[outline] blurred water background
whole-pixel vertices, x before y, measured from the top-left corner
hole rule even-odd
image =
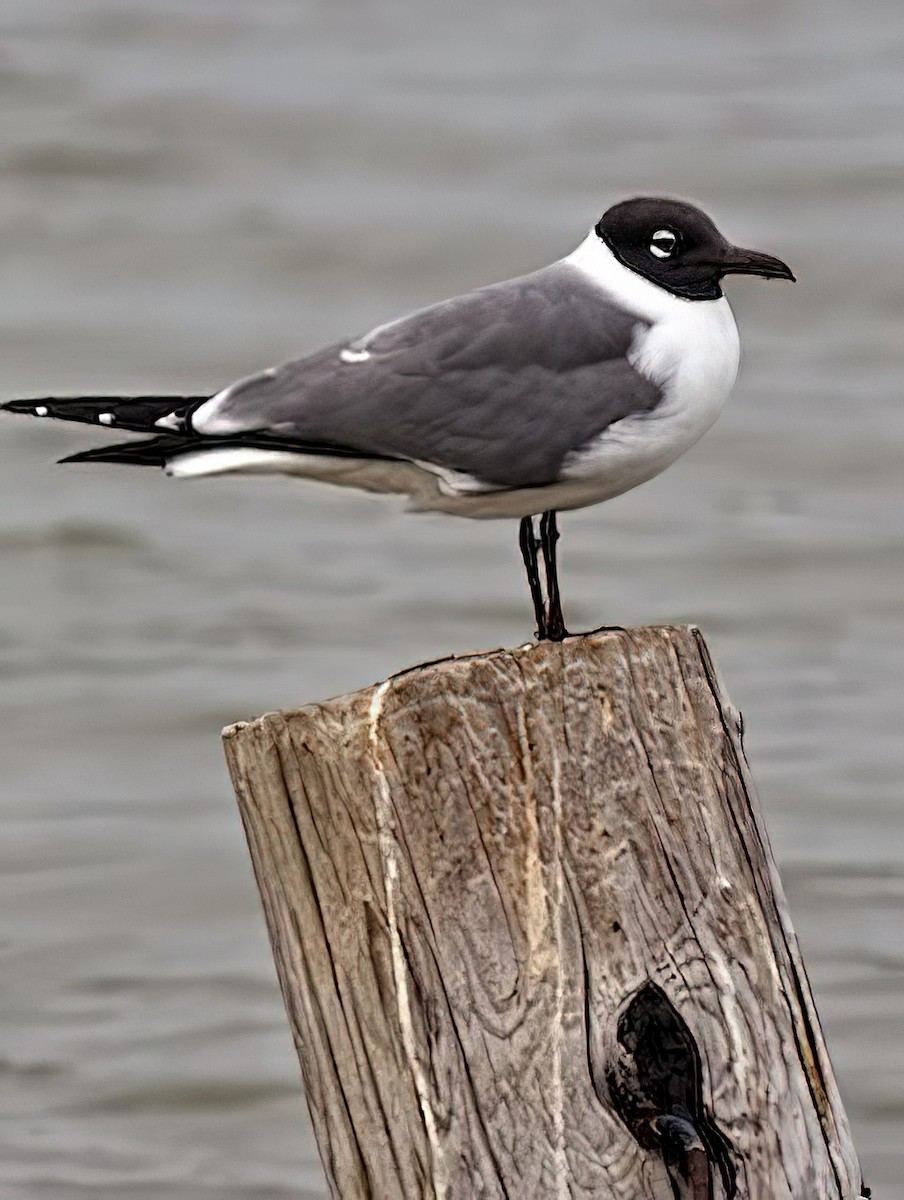
[[[639,190],[696,198],[734,239],[786,258],[801,275],[797,288],[738,279],[729,285],[746,349],[740,385],[715,430],[667,475],[604,507],[565,517],[562,567],[570,625],[698,621],[747,720],[747,744],[865,1173],[877,1200],[904,1199],[904,740],[901,727],[904,672],[904,409],[901,384],[904,121],[904,13],[899,0],[529,0],[519,3],[321,0],[3,0],[0,4],[0,345],[3,395],[205,389],[466,288],[533,268],[569,251],[608,203]],[[174,483],[155,471],[56,467],[53,460],[104,437],[91,430],[10,418],[0,422],[0,1187],[5,1200],[311,1200],[325,1196],[247,857],[217,738],[223,723],[353,689],[429,656],[523,642],[532,626],[513,525],[401,516],[393,503],[287,482]]]

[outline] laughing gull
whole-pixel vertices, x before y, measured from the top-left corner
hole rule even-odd
[[[566,636],[556,571],[557,511],[592,505],[622,493],[658,474],[693,445],[717,418],[736,379],[740,355],[737,328],[720,282],[729,273],[793,280],[789,267],[773,256],[732,246],[703,212],[685,201],[637,197],[610,207],[576,250],[559,261],[521,277],[490,285],[388,322],[357,338],[248,377],[210,396],[51,398],[9,401],[3,409],[154,434],[150,439],[88,450],[61,461],[161,466],[173,477],[279,473],[408,497],[411,509],[480,518],[521,518],[520,541],[541,640]],[[538,553],[542,553],[545,579],[541,582]]]

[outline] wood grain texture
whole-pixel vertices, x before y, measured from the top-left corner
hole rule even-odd
[[[738,720],[718,686],[706,648],[696,629],[610,629],[564,641],[424,665],[357,694],[233,727],[223,735],[331,1194],[344,1200],[435,1200],[724,1197],[732,1190],[718,1170],[709,1184],[675,1182],[659,1149],[641,1144],[650,1125],[642,1103],[634,1131],[617,1102],[617,1082],[635,1074],[619,1024],[638,995],[661,995],[697,1046],[702,1104],[727,1143],[738,1196],[747,1200],[850,1200],[861,1195],[861,1176],[740,741]]]

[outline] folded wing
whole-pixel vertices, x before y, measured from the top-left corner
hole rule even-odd
[[[555,481],[565,458],[625,416],[650,411],[660,400],[660,389],[632,368],[627,356],[641,320],[618,308],[568,263],[560,263],[532,274],[441,303],[379,328],[355,342],[337,345],[233,385],[195,410],[190,427],[203,438],[262,436],[286,446],[328,444],[371,456],[406,459],[503,487],[537,486]]]

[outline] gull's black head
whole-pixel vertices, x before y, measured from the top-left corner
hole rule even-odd
[[[786,264],[769,255],[733,246],[720,233],[708,216],[694,206],[680,201],[656,198],[635,198],[615,205],[606,212],[596,226],[596,232],[620,262],[649,281],[678,296],[691,300],[712,300],[722,296],[720,281],[728,273],[756,275],[794,281],[794,276]]]

